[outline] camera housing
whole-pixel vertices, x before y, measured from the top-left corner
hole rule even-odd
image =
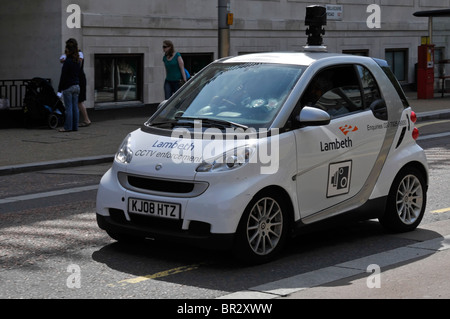
[[[308,36],[307,45],[310,46],[320,46],[323,44],[323,40],[322,35],[325,35],[325,29],[322,27],[327,24],[327,16],[326,7],[317,5],[316,5],[306,7],[305,25],[310,27],[306,29],[306,35]]]

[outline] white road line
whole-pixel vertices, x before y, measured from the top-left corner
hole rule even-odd
[[[90,191],[98,189],[98,185],[90,185],[92,186],[88,186],[66,189],[53,191],[33,194],[24,195],[0,199],[0,204],[5,204],[17,202],[22,201],[33,200],[38,199],[63,195],[82,192],[86,191]]]

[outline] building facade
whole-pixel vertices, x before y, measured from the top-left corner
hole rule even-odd
[[[192,75],[219,57],[218,44],[218,0],[58,0],[16,0],[0,2],[0,80],[29,79],[36,77],[50,78],[55,88],[58,84],[61,67],[59,60],[66,40],[72,37],[77,39],[85,57],[85,71],[88,81],[86,106],[90,108],[123,107],[159,103],[164,99],[163,86],[165,71],[162,59],[162,42],[167,39],[173,41],[176,50],[182,54],[187,68]],[[229,10],[233,15],[233,23],[230,27],[230,55],[268,51],[302,51],[307,39],[305,21],[306,5],[327,5],[329,19],[325,28],[324,44],[330,52],[336,52],[366,55],[388,60],[396,75],[403,84],[415,83],[415,67],[418,57],[417,48],[421,43],[421,38],[428,35],[428,19],[413,16],[414,12],[450,8],[450,0],[400,0],[396,1],[380,0],[230,0]],[[447,57],[450,33],[446,19],[435,19],[434,23],[436,31],[435,42],[440,59]]]

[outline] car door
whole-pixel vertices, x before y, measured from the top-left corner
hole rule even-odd
[[[379,156],[386,131],[385,119],[387,115],[382,103],[378,103],[378,119],[369,106],[382,99],[375,80],[367,68],[360,65],[339,65],[320,70],[311,80],[300,101],[301,106],[308,105],[322,109],[331,115],[330,125],[314,127],[305,127],[295,130],[295,135],[297,151],[297,173],[296,177],[300,215],[306,221],[313,221],[334,215],[353,207],[347,207],[346,203],[354,205],[361,205],[360,201],[348,201],[362,191]]]

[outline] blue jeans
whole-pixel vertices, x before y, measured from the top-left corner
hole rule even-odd
[[[181,87],[180,82],[181,81],[171,81],[165,80],[164,85],[165,98],[166,100],[168,99]]]
[[[66,116],[64,126],[65,131],[78,131],[79,115],[78,102],[78,98],[80,91],[80,85],[74,85],[69,88],[63,91],[63,95],[65,107],[65,114]]]

